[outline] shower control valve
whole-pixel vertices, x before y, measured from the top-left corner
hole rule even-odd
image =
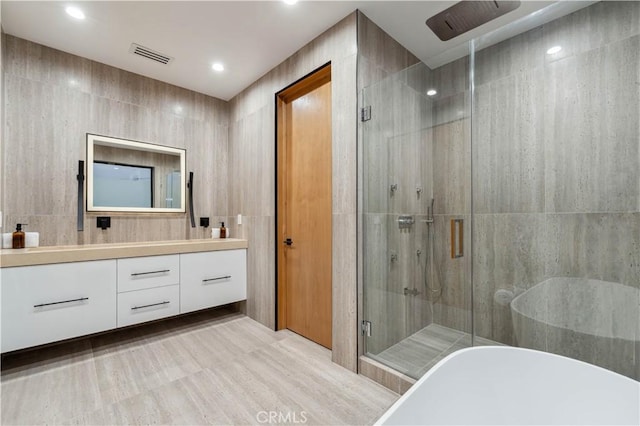
[[[415,220],[413,216],[407,215],[400,215],[397,220],[400,229],[406,229],[411,227],[415,222]]]
[[[408,295],[415,296],[416,296],[421,293],[415,288],[411,289],[410,289],[406,287],[403,289],[403,293],[406,297]]]

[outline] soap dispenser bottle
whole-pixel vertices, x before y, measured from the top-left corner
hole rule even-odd
[[[224,222],[221,222],[220,233],[220,238],[226,238],[227,231],[225,227]]]
[[[24,248],[25,246],[25,234],[22,230],[22,228],[23,224],[18,223],[16,227],[16,231],[13,232],[12,237],[12,247],[13,249],[17,249]]]

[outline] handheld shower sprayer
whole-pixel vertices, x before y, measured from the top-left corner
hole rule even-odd
[[[429,218],[432,222],[434,218],[434,205],[435,199],[433,198],[431,198],[431,204],[429,214]]]
[[[433,198],[431,198],[431,203],[427,210],[427,216],[426,220],[423,221],[428,224],[429,224],[433,223],[434,219],[434,205],[435,199]]]

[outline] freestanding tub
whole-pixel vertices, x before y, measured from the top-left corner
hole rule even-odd
[[[488,346],[464,349],[453,353],[438,363],[417,382],[377,421],[377,425],[635,425],[640,424],[640,382],[587,363],[549,353],[520,348]]]
[[[555,353],[595,364],[635,379],[640,379],[640,362],[637,358],[636,351],[640,351],[640,289],[616,283],[583,278],[554,277],[541,282],[518,296],[511,303],[512,320],[518,346]]]

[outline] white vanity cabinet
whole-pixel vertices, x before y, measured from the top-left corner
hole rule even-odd
[[[119,245],[72,246],[1,251],[0,285],[1,289],[1,349],[2,353],[91,334],[236,302],[246,299],[246,240],[199,240],[180,242],[131,243]]]
[[[2,352],[10,351],[80,336],[116,328],[116,260],[101,260],[95,261],[7,268],[2,268],[1,275],[2,310],[1,314],[2,326]]]
[[[181,254],[180,259],[180,304],[182,313],[195,311],[209,307],[222,305],[246,299],[246,250],[228,250],[223,251]]]

